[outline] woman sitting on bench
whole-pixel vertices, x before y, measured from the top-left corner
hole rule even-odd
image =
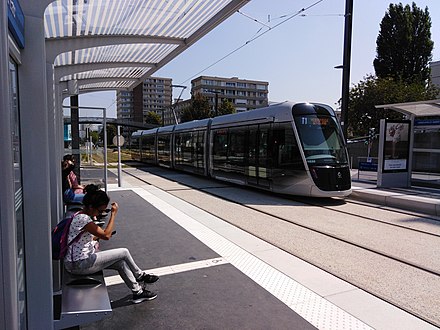
[[[75,241],[69,247],[66,255],[64,259],[64,263],[66,270],[73,274],[80,275],[89,275],[105,269],[112,269],[117,270],[126,284],[131,290],[133,294],[133,303],[139,303],[146,300],[152,300],[158,295],[145,289],[145,284],[156,282],[160,277],[145,273],[136,265],[128,249],[124,248],[120,248],[101,251],[98,250],[98,239],[109,240],[113,231],[115,218],[118,211],[118,203],[111,203],[111,214],[105,229],[101,228],[93,222],[93,218],[106,211],[108,204],[110,200],[107,194],[101,190],[95,190],[87,193],[83,199],[83,210],[75,215],[70,226],[68,238],[68,243]]]
[[[78,180],[73,170],[75,168],[75,164],[72,155],[67,155],[63,157],[62,166],[62,182],[63,196],[63,200],[66,204],[77,203],[81,203],[83,199],[85,193],[84,188],[78,184]]]

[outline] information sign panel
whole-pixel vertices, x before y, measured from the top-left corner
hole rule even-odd
[[[383,172],[403,172],[408,171],[410,136],[411,122],[408,120],[401,121],[393,120],[385,120],[385,135],[383,153]]]

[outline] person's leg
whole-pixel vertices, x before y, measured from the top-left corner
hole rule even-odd
[[[97,252],[89,258],[70,265],[66,265],[66,269],[75,274],[83,275],[92,274],[105,269],[113,269],[117,270],[126,284],[133,292],[139,292],[143,287],[135,280],[143,275],[142,271],[136,264],[127,248],[117,248],[117,249],[113,249]]]
[[[102,251],[96,252],[96,259],[94,263],[92,268],[98,271],[104,269],[113,269],[117,270],[122,278],[129,288],[133,291],[139,291],[141,288],[136,279],[142,276],[143,274],[142,270],[140,269],[134,261],[128,249],[124,248],[118,248]]]

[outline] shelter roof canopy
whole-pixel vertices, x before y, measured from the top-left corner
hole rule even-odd
[[[128,69],[110,70],[108,76],[103,75],[102,64],[99,72],[95,73],[89,70],[74,72],[67,76],[59,76],[60,80],[80,79],[101,76],[105,78],[117,77],[130,79],[123,89],[132,89],[230,16],[250,0],[80,0],[58,0],[51,3],[45,10],[45,27],[46,46],[49,51],[56,54],[54,61],[55,70],[60,67],[81,64],[105,63],[114,62]],[[120,78],[113,86],[107,82],[105,89],[116,89],[121,88]],[[150,69],[135,65],[143,62],[149,63]],[[88,85],[83,84],[81,89]]]
[[[418,117],[429,116],[440,116],[440,99],[433,100],[414,102],[402,103],[383,105],[377,105],[376,108],[379,109],[391,109],[397,111],[406,115]]]

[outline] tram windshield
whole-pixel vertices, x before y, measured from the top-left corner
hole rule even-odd
[[[340,129],[335,117],[319,115],[314,114],[312,115],[305,115],[295,116],[295,122],[307,162],[310,165],[326,165],[347,164],[348,162],[346,150],[344,146],[343,137]]]

